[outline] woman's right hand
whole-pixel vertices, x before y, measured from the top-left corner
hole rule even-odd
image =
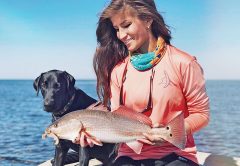
[[[95,144],[99,146],[102,146],[102,142],[98,139],[92,136],[86,132],[84,131],[80,131],[79,135],[78,136],[74,141],[73,143],[78,144],[80,144],[81,147],[86,147],[88,146],[93,147],[94,145]]]
[[[99,146],[102,146],[102,142],[98,139],[92,136],[85,131],[83,130],[82,129],[79,133],[78,137],[73,141],[73,143],[80,144],[81,147],[85,147],[88,146],[93,147],[94,145],[95,144]],[[101,102],[97,102],[92,104],[86,109],[89,109],[99,111],[104,111],[109,112],[108,107],[104,106]]]

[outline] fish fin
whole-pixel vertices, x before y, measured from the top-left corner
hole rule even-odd
[[[79,135],[82,131],[83,131],[84,127],[81,121],[80,121],[76,119],[71,120],[73,121],[77,121],[79,126],[78,125],[79,130],[80,131],[76,133],[75,137],[74,137],[71,139],[70,140],[74,143],[76,143],[79,138],[80,140]]]
[[[155,145],[157,143],[154,143],[146,139],[137,139],[137,141],[140,141],[138,142],[143,143],[151,145]]]
[[[180,112],[178,112],[175,118],[172,119],[165,127],[165,129],[169,132],[165,132],[168,133],[162,138],[164,139],[172,144],[177,147],[181,149],[184,149],[186,144],[186,133],[184,123],[184,115],[182,111]]]
[[[119,108],[112,112],[115,114],[126,117],[130,119],[133,119],[145,124],[149,126],[153,125],[152,124],[152,122],[150,118],[143,114],[135,111],[131,109],[121,105],[122,106],[117,107]]]
[[[109,112],[109,111],[108,107],[107,107],[102,104],[103,103],[99,101],[97,102],[92,104],[85,109],[92,110],[99,110],[107,112]]]
[[[136,154],[140,154],[143,146],[143,143],[142,143],[138,141],[134,141],[130,142],[127,142],[126,145],[128,145]]]
[[[99,146],[103,146],[102,142],[98,139],[97,138],[92,136],[88,133],[84,131],[80,131],[84,133],[87,138],[91,139],[91,140],[94,144]]]
[[[91,139],[91,140],[94,144],[99,146],[103,146],[102,142],[98,139],[95,137],[94,137],[85,131],[85,129],[81,121],[80,122],[80,127],[79,125],[80,130],[79,133],[84,133],[86,137],[87,138]]]

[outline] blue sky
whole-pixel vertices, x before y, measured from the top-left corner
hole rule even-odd
[[[43,72],[48,70],[55,69],[65,70],[78,79],[95,79],[92,63],[93,54],[96,47],[96,38],[95,31],[98,19],[98,15],[109,0],[94,0],[90,1],[84,0],[43,0],[39,1],[31,0],[0,0],[0,79],[33,79]],[[240,1],[236,0],[171,0],[155,0],[159,11],[161,12],[166,22],[171,28],[173,39],[171,44],[197,57],[205,72],[206,79],[240,79],[240,43],[240,7]]]

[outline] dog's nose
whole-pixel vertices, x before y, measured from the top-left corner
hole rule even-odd
[[[44,101],[44,106],[50,106],[54,105],[54,104],[53,100],[48,100],[50,99]]]

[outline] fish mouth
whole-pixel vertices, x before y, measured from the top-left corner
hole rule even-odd
[[[46,139],[47,135],[46,131],[43,135],[42,133],[42,139]]]
[[[54,139],[54,143],[55,145],[59,144],[59,138],[57,137],[58,136],[53,133],[47,131],[46,130],[44,134],[42,134],[42,139],[46,139],[46,137],[52,137]]]

